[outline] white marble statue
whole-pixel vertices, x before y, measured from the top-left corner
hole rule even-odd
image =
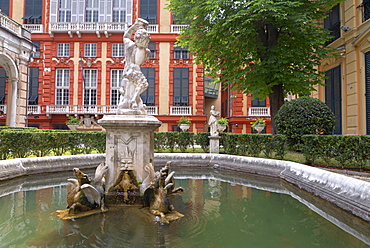
[[[148,47],[150,41],[150,37],[147,31],[148,23],[145,19],[138,18],[136,22],[124,33],[125,59],[126,63],[124,69],[124,73],[120,90],[120,101],[119,101],[117,114],[126,114],[133,115],[142,114],[147,115],[145,107],[139,95],[146,90],[148,86],[147,80],[140,67],[150,55],[150,51]],[[131,37],[134,32],[134,41],[131,40]]]
[[[220,112],[215,110],[215,106],[213,104],[211,107],[209,121],[208,120],[208,124],[210,127],[210,135],[213,136],[217,136],[219,135],[218,128],[218,119],[220,116]]]

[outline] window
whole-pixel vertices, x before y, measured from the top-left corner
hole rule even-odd
[[[216,98],[218,98],[219,86],[221,84],[217,83],[214,83],[214,79],[210,77],[205,76],[204,79],[204,93],[205,97]]]
[[[366,52],[365,55],[365,92],[366,106],[366,134],[369,135],[370,135],[370,52]]]
[[[0,105],[4,105],[5,103],[5,98],[6,82],[7,78],[6,77],[6,72],[3,67],[0,67]]]
[[[68,105],[69,103],[69,96],[70,76],[70,70],[68,69],[57,69],[56,72],[56,105]]]
[[[36,48],[36,52],[32,53],[32,57],[35,58],[40,58],[40,42],[32,42],[33,44]]]
[[[59,5],[59,22],[71,22],[71,1],[69,0],[60,0]]]
[[[334,134],[340,134],[342,133],[341,129],[341,123],[342,115],[341,113],[342,109],[341,104],[342,106],[341,95],[341,86],[342,88],[341,79],[341,66],[338,66],[330,70],[326,71],[325,88],[325,102],[327,106],[331,109],[335,116],[335,127]]]
[[[158,5],[157,0],[140,0],[140,17],[146,20],[151,24],[157,24],[157,11]]]
[[[112,46],[112,56],[115,57],[124,57],[124,43],[113,43]]]
[[[69,57],[70,49],[70,44],[68,43],[58,43],[58,49],[57,56],[60,57]]]
[[[147,106],[155,106],[155,77],[156,73],[155,72],[155,68],[140,68],[147,79],[149,85],[146,91],[144,91],[141,95],[143,102]]]
[[[123,75],[123,69],[112,69],[111,72],[111,85],[110,104],[113,105],[118,105],[119,101],[119,95],[120,97],[119,90],[121,86],[121,82]]]
[[[25,16],[21,18],[24,19],[24,24],[41,24],[42,22],[42,0],[26,0],[25,7]]]
[[[83,70],[84,80],[84,105],[96,105],[97,101],[97,70],[95,69],[85,69]]]
[[[29,100],[29,104],[32,105],[37,105],[38,103],[38,97],[39,79],[39,68],[37,67],[30,67],[29,70]]]
[[[151,52],[151,53],[149,57],[149,59],[155,59],[156,57],[156,42],[150,42],[148,48]]]
[[[115,0],[113,3],[113,22],[126,22],[126,1],[124,0]]]
[[[96,43],[85,43],[84,48],[84,56],[87,57],[96,57]]]
[[[363,22],[369,19],[370,17],[370,1],[368,0],[364,0],[358,7],[362,9],[363,15]]]
[[[326,45],[329,44],[340,37],[340,9],[339,4],[335,6],[334,6],[328,14],[328,17],[324,19],[324,28],[330,31],[330,35],[332,36],[332,39],[328,41],[327,41]]]
[[[9,15],[9,2],[11,1],[7,0],[0,0],[0,6],[1,12],[7,15]]]
[[[178,47],[174,47],[174,59],[189,59],[189,51],[185,48]]]
[[[176,25],[189,24],[190,22],[189,20],[183,21],[179,20],[176,16],[177,15],[172,14],[172,24]]]
[[[98,22],[98,15],[99,11],[98,2],[100,1],[96,0],[87,0],[86,3],[86,8],[85,21],[88,22]]]
[[[189,106],[189,69],[187,68],[174,68],[173,75],[173,81],[174,79],[173,86],[174,90],[173,105],[176,106]]]
[[[260,101],[258,97],[254,99],[253,100],[253,95],[252,97],[252,107],[266,107],[266,100],[264,100]]]

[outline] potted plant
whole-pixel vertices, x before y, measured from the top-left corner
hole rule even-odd
[[[256,130],[258,133],[259,135],[265,127],[265,125],[266,121],[262,118],[256,118],[258,119],[254,122],[251,122],[252,126],[252,128]]]
[[[70,130],[76,130],[77,128],[80,124],[80,120],[78,118],[71,116],[66,123],[66,124]]]
[[[178,122],[178,126],[179,126],[181,130],[186,131],[190,128],[191,120],[190,118],[182,117],[176,122]]]
[[[228,125],[228,120],[225,118],[220,118],[220,120],[219,118],[217,122],[218,124],[218,132],[223,132],[226,128]]]

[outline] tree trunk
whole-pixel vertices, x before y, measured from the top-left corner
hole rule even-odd
[[[271,118],[272,130],[272,134],[277,134],[277,132],[274,121],[275,117],[277,113],[280,108],[284,103],[283,85],[281,84],[277,85],[274,85],[272,88],[272,92],[269,96],[270,100],[270,110]]]

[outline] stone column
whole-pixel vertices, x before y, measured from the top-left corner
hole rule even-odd
[[[106,129],[106,163],[108,166],[108,170],[106,176],[106,192],[114,184],[122,169],[135,171],[138,182],[142,182],[148,174],[144,169],[145,165],[153,161],[154,155],[154,131],[161,126],[161,122],[153,116],[145,115],[105,115],[98,123]]]
[[[7,105],[7,110],[6,119],[7,125],[11,127],[15,127],[16,125],[17,106],[17,102],[18,82],[17,80],[11,80],[11,82],[9,85],[9,92],[11,93],[9,98],[8,99],[9,103]]]
[[[210,142],[210,153],[214,153],[218,154],[219,152],[219,142],[220,136],[209,136]]]

